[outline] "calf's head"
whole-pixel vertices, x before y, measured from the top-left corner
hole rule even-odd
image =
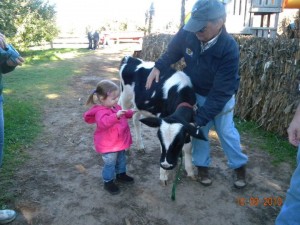
[[[190,136],[203,140],[207,140],[207,139],[201,130],[198,130],[192,125],[187,122],[178,120],[171,117],[160,118],[156,117],[148,117],[140,120],[141,122],[150,127],[157,127],[158,129],[157,135],[159,139],[161,147],[162,152],[161,153],[160,161],[160,165],[163,169],[168,170],[175,168],[177,164],[178,158],[182,150],[184,144],[190,142]]]

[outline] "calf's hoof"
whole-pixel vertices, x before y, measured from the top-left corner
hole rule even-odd
[[[160,180],[160,182],[161,186],[166,187],[168,184],[167,180]]]

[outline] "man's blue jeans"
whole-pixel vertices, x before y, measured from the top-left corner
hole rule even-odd
[[[279,214],[275,222],[276,225],[299,225],[300,223],[300,164],[299,166],[300,160],[300,145],[298,146],[297,161],[297,167],[293,174],[290,182],[290,186],[286,194],[286,198]]]
[[[106,182],[108,182],[114,179],[116,174],[118,174],[126,172],[126,157],[125,150],[122,150],[122,151],[110,153],[102,154],[102,158],[104,162],[104,166],[102,172],[103,181]]]
[[[249,158],[242,151],[240,144],[240,136],[234,124],[233,117],[233,109],[235,105],[235,95],[226,103],[221,113],[218,115],[204,127],[202,129],[208,140],[209,140],[208,135],[210,129],[214,126],[219,138],[221,145],[226,156],[228,160],[228,164],[229,168],[236,169],[246,164]],[[203,166],[207,167],[211,164],[210,151],[210,145],[209,141],[205,141],[194,138],[192,142],[193,149],[192,153],[193,157],[193,164],[196,166]],[[198,106],[202,106],[206,99],[204,96],[196,95],[197,101]]]
[[[4,96],[0,95],[0,167],[1,169],[3,158],[4,152],[3,147],[4,149],[4,123],[3,102],[3,97]]]

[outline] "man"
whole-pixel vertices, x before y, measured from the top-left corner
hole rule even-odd
[[[93,49],[92,43],[93,41],[93,35],[91,31],[89,31],[87,36],[88,36],[89,45],[88,49]]]
[[[297,160],[297,167],[291,179],[290,183],[290,187],[286,194],[286,199],[277,218],[275,222],[276,225],[296,225],[300,224],[300,213],[299,215],[300,209],[300,165],[299,167],[300,159],[300,144],[299,146],[300,140],[300,104],[299,104],[293,119],[291,122],[287,131],[288,133],[289,142],[294,146],[298,147]]]
[[[95,31],[93,35],[93,39],[94,43],[93,49],[96,50],[98,48],[99,42],[100,37],[98,31]]]
[[[233,110],[235,103],[235,97],[239,84],[239,77],[238,73],[239,65],[239,51],[237,43],[227,32],[224,24],[226,19],[225,5],[217,0],[198,0],[194,5],[191,13],[191,17],[181,30],[179,30],[168,46],[167,50],[157,61],[147,80],[146,89],[149,89],[154,79],[158,82],[160,71],[179,61],[183,56],[186,64],[184,71],[191,79],[196,93],[198,107],[195,118],[196,124],[208,137],[209,130],[214,126],[220,140],[223,149],[228,159],[228,166],[234,170],[236,177],[234,183],[235,188],[244,188],[246,185],[246,171],[245,166],[248,160],[247,156],[243,154],[240,145],[240,136],[234,125],[233,116]],[[208,169],[211,162],[209,142],[193,138],[193,163],[198,169],[199,182],[206,187],[212,184]]]
[[[3,88],[2,81],[2,74],[10,72],[15,69],[16,65],[21,65],[24,61],[24,59],[16,52],[6,44],[4,35],[0,33],[0,169],[2,165],[3,156],[4,138],[4,126],[3,105],[3,99],[2,92]],[[0,224],[5,224],[10,222],[14,220],[16,216],[16,212],[13,210],[0,210]]]

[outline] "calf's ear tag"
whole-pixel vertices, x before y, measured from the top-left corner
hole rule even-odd
[[[196,111],[198,110],[198,107],[196,103],[194,106],[193,104],[193,110]]]

